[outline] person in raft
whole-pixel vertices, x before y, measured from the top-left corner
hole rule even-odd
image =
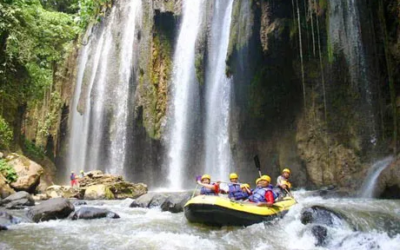
[[[73,188],[75,184],[76,187],[78,185],[77,181],[77,177],[74,172],[75,171],[71,171],[70,179],[71,183],[71,187]]]
[[[278,186],[284,190],[290,190],[292,185],[291,184],[288,180],[290,177],[291,171],[287,168],[286,168],[282,170],[282,174],[277,178],[277,186]],[[284,185],[286,186],[286,189],[284,187]]]
[[[229,176],[230,182],[232,182],[228,185],[229,189],[228,194],[228,198],[236,200],[240,200],[243,199],[243,193],[238,182],[238,175],[235,173],[231,173]]]
[[[252,195],[252,191],[249,184],[241,184],[240,186],[241,192],[240,194],[236,194],[235,199],[238,200],[244,200],[248,199],[249,196]]]
[[[207,174],[204,174],[201,178],[201,179],[196,182],[201,186],[202,186],[200,193],[202,195],[218,195],[219,191],[219,182],[211,184],[211,176]]]
[[[262,176],[256,180],[256,184],[257,186],[254,190],[252,195],[249,197],[249,201],[255,203],[257,203],[257,206],[266,206],[270,207],[274,204],[276,197],[277,199],[277,194],[273,191],[273,187],[270,183],[271,179],[268,175],[264,175]]]

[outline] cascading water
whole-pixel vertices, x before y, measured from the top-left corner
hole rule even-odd
[[[114,118],[114,126],[113,124],[114,131],[111,132],[112,136],[110,151],[110,169],[107,171],[113,174],[122,174],[125,161],[128,111],[129,86],[132,75],[132,63],[134,59],[135,37],[137,31],[136,26],[141,23],[141,1],[131,1],[125,10],[125,11],[128,18],[127,23],[123,31],[122,40],[121,42],[122,46],[120,53],[119,78],[119,83],[116,87],[114,110],[116,114]]]
[[[209,44],[208,64],[206,76],[206,128],[205,132],[206,140],[206,172],[211,174],[214,179],[225,179],[233,165],[229,139],[229,120],[231,89],[231,79],[227,78],[225,73],[226,67],[226,58],[228,49],[232,9],[233,0],[227,1],[215,1],[214,12],[212,21],[211,36]]]
[[[74,97],[72,103],[72,125],[70,139],[68,161],[67,165],[70,171],[79,171],[84,165],[84,161],[85,157],[84,154],[85,150],[82,150],[81,146],[82,144],[86,145],[86,142],[82,142],[85,137],[83,133],[84,133],[84,116],[79,113],[77,109],[79,98],[81,91],[84,72],[88,58],[88,50],[92,48],[92,39],[80,50],[78,69],[77,80],[74,93]]]
[[[77,78],[77,84],[75,88],[74,98],[72,110],[73,110],[72,117],[72,127],[70,135],[69,144],[68,166],[67,167],[69,171],[76,170],[74,171],[89,169],[85,167],[88,139],[88,134],[90,118],[90,95],[96,73],[99,65],[101,52],[103,47],[105,33],[106,28],[100,28],[99,37],[92,37],[88,44],[84,48],[81,55],[79,67],[79,72]],[[85,110],[83,114],[78,111],[78,107],[82,93],[82,84],[85,79],[85,77],[89,79],[89,82],[84,84],[88,85],[87,90],[87,95],[85,105]],[[88,59],[90,53],[91,55],[91,60]]]
[[[180,189],[183,182],[183,173],[186,162],[187,149],[188,143],[188,120],[192,118],[191,105],[190,94],[191,86],[197,84],[195,73],[195,44],[201,25],[202,10],[205,2],[202,0],[187,0],[183,2],[183,18],[177,43],[174,58],[174,63],[172,81],[171,124],[170,128],[169,153],[168,151],[169,161],[169,172],[168,179],[170,182],[170,187],[174,189]]]
[[[368,174],[365,180],[359,193],[360,193],[360,197],[367,198],[373,198],[374,196],[374,192],[376,184],[376,182],[379,176],[384,169],[389,166],[389,164],[393,161],[393,157],[391,156],[390,156],[373,164],[369,170]]]
[[[112,174],[123,174],[126,150],[126,135],[128,114],[129,87],[134,76],[133,67],[135,55],[135,39],[138,27],[141,21],[141,1],[121,1],[120,5],[113,7],[107,19],[99,26],[87,45],[82,49],[73,106],[72,122],[69,147],[68,170],[86,170],[101,169]],[[78,112],[79,106],[84,102],[83,116]],[[85,92],[80,90],[85,88]]]
[[[366,59],[366,55],[362,39],[360,15],[357,1],[353,0],[340,0],[336,1],[328,1],[330,12],[329,10],[328,42],[329,46],[332,46],[329,51],[331,59],[334,56],[332,51],[341,51],[346,60],[351,79],[351,83],[354,89],[359,91],[362,100],[362,104],[363,122],[367,129],[369,143],[376,146],[377,138],[377,133],[375,123],[375,118],[373,110],[373,102],[371,76],[369,76],[368,67]]]

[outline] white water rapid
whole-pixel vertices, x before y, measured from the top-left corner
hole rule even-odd
[[[374,192],[376,184],[376,182],[379,176],[384,169],[389,166],[389,164],[393,161],[393,157],[389,156],[382,160],[375,162],[371,167],[368,172],[368,174],[364,181],[364,182],[360,191],[360,197],[367,198],[374,198]]]
[[[226,178],[233,166],[232,156],[230,146],[229,137],[230,105],[232,80],[226,76],[226,59],[228,48],[233,0],[215,1],[211,32],[211,38],[209,44],[209,49],[206,78],[206,123],[205,134],[206,140],[205,144],[206,148],[206,172],[212,175],[212,179],[222,179]]]
[[[394,223],[400,220],[400,202],[395,200],[347,199],[325,199],[313,196],[313,192],[298,191],[293,193],[299,202],[283,218],[267,223],[261,223],[246,227],[224,227],[220,228],[188,223],[183,213],[161,212],[160,208],[147,209],[143,208],[128,208],[132,200],[98,201],[88,201],[88,206],[108,209],[119,214],[121,219],[72,220],[68,219],[36,223],[30,223],[26,221],[20,224],[9,226],[9,231],[0,231],[0,250],[50,249],[68,250],[75,249],[87,250],[92,249],[100,250],[157,249],[208,249],[212,250],[237,249],[315,250],[346,250],[350,249],[363,250],[379,249],[384,250],[394,250],[400,247],[399,224]],[[302,209],[314,205],[323,206],[346,215],[346,220],[334,221],[333,225],[327,226],[327,240],[323,246],[315,246],[316,240],[312,233],[312,224],[304,225],[300,222],[301,213]],[[23,217],[24,210],[13,210],[9,212],[19,217]]]
[[[175,189],[182,189],[183,177],[182,173],[186,165],[188,133],[188,120],[192,118],[191,107],[190,93],[191,85],[198,84],[195,75],[195,43],[200,29],[201,23],[202,12],[204,4],[204,0],[185,0],[183,3],[183,18],[176,47],[176,51],[174,57],[174,63],[172,81],[172,100],[170,107],[172,111],[171,116],[171,120],[169,140],[169,150],[168,154],[169,158],[169,172],[168,179],[170,183],[170,188]]]

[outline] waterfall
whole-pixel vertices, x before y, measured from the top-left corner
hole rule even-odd
[[[69,171],[78,171],[81,169],[83,169],[85,157],[85,149],[82,150],[82,146],[87,144],[83,141],[86,138],[84,132],[85,116],[80,114],[77,109],[79,98],[81,94],[82,83],[86,65],[88,60],[88,52],[92,47],[93,39],[90,39],[88,43],[80,51],[79,58],[77,79],[75,88],[74,93],[74,97],[72,101],[72,105],[71,114],[72,119],[70,139],[68,157],[67,167]]]
[[[171,188],[178,189],[182,188],[183,178],[183,172],[185,167],[188,143],[188,133],[189,119],[193,118],[191,107],[190,92],[193,85],[197,84],[195,73],[195,44],[201,26],[202,8],[204,5],[204,0],[185,0],[183,3],[183,18],[175,51],[171,90],[172,92],[172,100],[170,104],[171,114],[171,124],[169,130],[169,150],[168,154],[169,158],[169,173],[168,178]]]
[[[330,51],[340,51],[345,58],[350,75],[352,87],[357,91],[359,91],[361,100],[359,105],[364,109],[360,110],[363,114],[363,122],[368,127],[364,128],[367,130],[369,143],[376,146],[377,138],[377,134],[375,124],[375,117],[373,111],[373,105],[372,83],[366,58],[366,55],[362,39],[360,15],[357,3],[355,0],[341,0],[339,1],[328,1],[330,11],[328,29],[328,44],[333,47]],[[333,57],[333,53],[329,56]]]
[[[112,137],[110,151],[110,157],[111,157],[109,166],[112,167],[107,171],[113,174],[122,174],[125,161],[127,128],[129,92],[129,86],[132,73],[132,64],[134,56],[135,32],[137,31],[136,24],[141,23],[141,1],[130,1],[128,8],[125,15],[128,17],[127,24],[123,29],[122,46],[120,53],[119,78],[119,84],[115,89],[116,91],[115,96],[115,104],[114,131],[112,131]]]
[[[226,65],[225,61],[226,59],[229,41],[231,19],[233,0],[227,1],[215,1],[214,11],[211,30],[211,38],[209,42],[209,49],[206,78],[206,126],[205,130],[206,144],[206,172],[212,175],[212,179],[221,179],[226,178],[232,168],[233,163],[232,158],[229,140],[229,119],[231,91],[231,86],[232,82],[225,74]]]
[[[109,173],[118,174],[123,174],[126,151],[126,135],[129,110],[128,103],[130,95],[130,84],[135,79],[133,70],[136,56],[135,50],[137,29],[141,20],[141,1],[133,1],[123,0],[120,4],[113,7],[108,17],[96,27],[88,43],[81,51],[77,80],[72,107],[71,131],[69,139],[68,170],[86,170],[101,169]],[[84,106],[84,110],[79,106]]]
[[[393,161],[393,157],[389,156],[382,160],[378,161],[372,165],[368,172],[366,179],[365,179],[361,189],[359,193],[360,197],[367,198],[373,198],[374,196],[374,192],[377,180],[382,171]]]

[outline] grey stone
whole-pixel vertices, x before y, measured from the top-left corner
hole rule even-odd
[[[317,241],[315,245],[316,246],[325,246],[327,241],[327,233],[328,231],[326,227],[320,225],[316,225],[314,226],[313,226],[311,230],[312,230],[312,234],[313,234]]]
[[[176,193],[178,194],[173,194],[168,197],[162,204],[161,207],[162,211],[168,211],[174,213],[176,213],[183,212],[183,208],[184,206],[191,197],[191,193]]]
[[[31,195],[28,193],[24,191],[20,191],[9,196],[3,200],[1,201],[0,205],[7,205],[10,207],[27,206],[33,206],[35,203]],[[12,203],[12,205],[8,205],[10,203]]]
[[[49,199],[51,200],[44,201],[40,204],[28,210],[26,214],[29,219],[35,222],[46,221],[50,220],[67,218],[74,210],[74,207],[70,201],[66,199],[62,198]]]
[[[119,215],[109,210],[101,208],[87,207],[83,207],[71,214],[70,217],[72,220],[83,219],[90,219],[107,218],[111,218],[115,219],[120,217]]]
[[[343,218],[341,215],[327,208],[320,206],[311,206],[313,207],[303,209],[301,213],[301,221],[304,225],[314,223],[316,224],[327,225],[329,226],[334,224],[336,220],[337,221],[341,221]]]

